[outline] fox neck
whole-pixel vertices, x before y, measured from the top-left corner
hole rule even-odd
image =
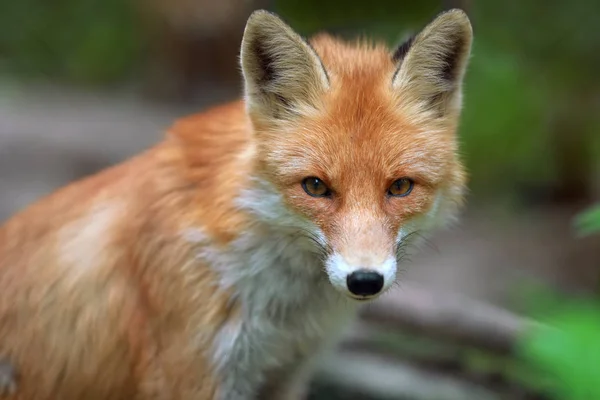
[[[243,191],[237,201],[238,207],[247,212],[250,220],[242,231],[226,246],[217,251],[211,246],[202,246],[199,255],[219,274],[221,287],[231,294],[231,301],[237,305],[240,318],[225,325],[216,340],[213,356],[218,369],[228,371],[237,368],[263,370],[291,363],[296,342],[316,345],[326,338],[336,336],[344,323],[350,320],[356,309],[355,304],[334,289],[329,282],[324,270],[322,256],[314,241],[303,234],[307,222],[289,213],[274,190],[270,190],[269,185],[258,180],[253,187]],[[251,348],[261,348],[265,345],[273,351],[267,357],[257,355]]]
[[[274,322],[287,320],[300,309],[309,310],[319,310],[327,308],[328,303],[335,303],[344,300],[330,284],[327,279],[320,256],[308,248],[307,240],[291,230],[282,230],[264,223],[257,223],[233,241],[229,247],[231,261],[212,265],[219,272],[222,287],[233,291],[234,298],[240,303],[244,316],[255,318],[258,316],[270,319]]]
[[[238,317],[224,324],[215,338],[212,350],[212,358],[217,370],[226,374],[223,383],[224,398],[232,398],[231,393],[253,393],[264,383],[269,371],[283,371],[292,370],[320,351],[326,350],[352,318],[356,309],[355,305],[336,291],[327,280],[320,255],[309,248],[310,244],[292,230],[257,218],[247,229],[231,242],[221,257],[222,262],[211,263],[212,267],[217,269],[223,287],[232,294],[231,299],[237,306]]]

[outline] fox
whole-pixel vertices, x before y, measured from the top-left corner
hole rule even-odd
[[[440,13],[419,32],[397,48],[366,39],[344,40],[321,32],[306,40],[275,13],[258,9],[246,21],[239,57],[244,88],[242,97],[176,120],[159,142],[124,161],[64,186],[20,210],[0,226],[0,358],[4,364],[5,397],[14,400],[79,399],[94,400],[157,399],[234,400],[303,398],[321,356],[334,348],[361,307],[385,294],[400,280],[399,268],[408,252],[430,233],[458,219],[467,189],[467,172],[460,158],[458,134],[464,77],[471,51],[472,29],[467,13],[454,9]]]

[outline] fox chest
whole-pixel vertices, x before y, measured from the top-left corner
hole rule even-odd
[[[265,282],[251,289],[240,291],[241,313],[239,319],[227,323],[218,334],[214,343],[213,358],[221,377],[221,397],[228,399],[253,399],[260,387],[273,385],[272,379],[281,380],[283,384],[308,367],[310,363],[329,344],[334,343],[354,314],[354,307],[338,295],[328,282],[312,282],[280,277],[274,282]]]
[[[257,392],[270,377],[292,376],[329,343],[333,343],[356,312],[356,305],[336,290],[327,279],[321,259],[318,254],[305,250],[300,240],[293,236],[260,234],[244,234],[224,251],[216,250],[203,242],[197,259],[218,275],[217,285],[229,294],[228,303],[235,305],[236,312],[223,322],[214,336],[207,354],[218,376],[220,399],[235,400],[253,400]],[[200,333],[206,328],[196,324]]]

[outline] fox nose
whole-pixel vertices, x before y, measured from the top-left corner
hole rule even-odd
[[[347,277],[347,286],[349,291],[353,294],[359,296],[372,296],[380,292],[384,284],[384,277],[380,274],[376,272],[364,269],[360,269],[351,273]]]

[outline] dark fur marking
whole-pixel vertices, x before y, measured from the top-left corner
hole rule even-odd
[[[412,46],[414,42],[415,38],[415,35],[412,35],[399,46],[397,48],[393,54],[392,57],[392,61],[396,63],[398,63],[402,61]]]
[[[276,94],[274,95],[278,102],[284,109],[288,110],[292,110],[291,101],[285,97],[279,94]]]
[[[326,79],[328,84],[330,84],[330,80],[329,75],[320,56],[318,54],[312,45],[304,38],[301,39],[307,44],[307,45],[317,58],[318,59],[323,72],[324,72]]]
[[[395,80],[400,70],[403,61],[406,55],[411,48],[415,40],[416,35],[412,35],[399,46],[398,47],[392,56],[392,61],[397,64],[397,67],[392,78],[392,82]]]
[[[457,65],[460,56],[463,51],[465,44],[464,38],[461,36],[456,36],[452,42],[452,47],[448,49],[444,56],[444,68],[440,72],[440,77],[448,82],[453,82],[457,78],[456,74],[458,69],[458,65]]]
[[[275,61],[273,57],[263,45],[263,37],[256,37],[252,44],[253,52],[257,56],[258,67],[261,73],[259,83],[261,86],[273,81],[276,77],[276,72],[274,66]]]

